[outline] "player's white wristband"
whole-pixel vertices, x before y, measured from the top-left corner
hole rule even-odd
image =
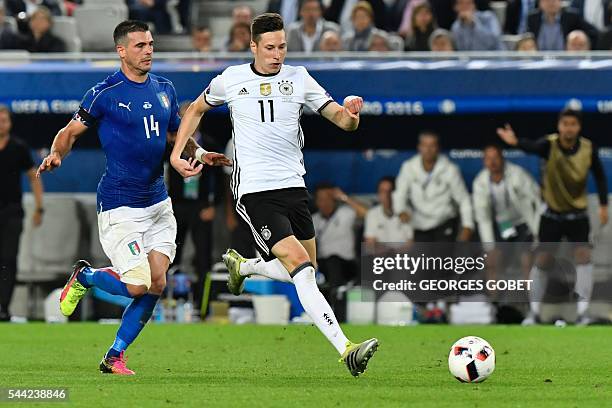
[[[202,156],[208,153],[208,151],[207,151],[201,147],[199,147],[196,149],[195,156],[196,160],[201,161],[199,162],[204,163]]]

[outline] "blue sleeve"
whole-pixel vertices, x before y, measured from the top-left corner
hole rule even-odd
[[[73,115],[73,119],[79,121],[89,127],[94,126],[103,116],[104,111],[102,98],[100,98],[102,91],[99,86],[96,86],[87,91],[82,100],[78,111]]]
[[[179,107],[178,102],[178,98],[173,84],[170,84],[169,89],[171,100],[171,114],[168,125],[168,131],[172,132],[176,132],[178,129],[180,124]]]

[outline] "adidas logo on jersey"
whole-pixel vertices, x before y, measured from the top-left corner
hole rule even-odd
[[[245,90],[247,89],[243,87],[239,92],[238,95],[245,95],[249,94],[247,90]]]

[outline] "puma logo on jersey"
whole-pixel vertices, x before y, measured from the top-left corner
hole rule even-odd
[[[123,103],[119,102],[118,105],[120,107],[126,108],[127,110],[131,112],[130,106],[131,102],[130,102],[126,105]]]
[[[243,87],[239,92],[238,95],[247,95],[250,93],[246,90],[247,89]]]

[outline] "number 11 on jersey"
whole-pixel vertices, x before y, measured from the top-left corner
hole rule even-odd
[[[260,106],[261,122],[265,122],[264,102],[263,100],[257,100]],[[274,123],[274,111],[273,100],[271,99],[269,100],[268,100],[270,107],[270,121]]]
[[[154,116],[150,114],[150,127],[146,115],[143,119],[144,125],[147,139],[150,139],[150,134],[154,131],[159,138],[159,124],[158,122],[154,120]]]

